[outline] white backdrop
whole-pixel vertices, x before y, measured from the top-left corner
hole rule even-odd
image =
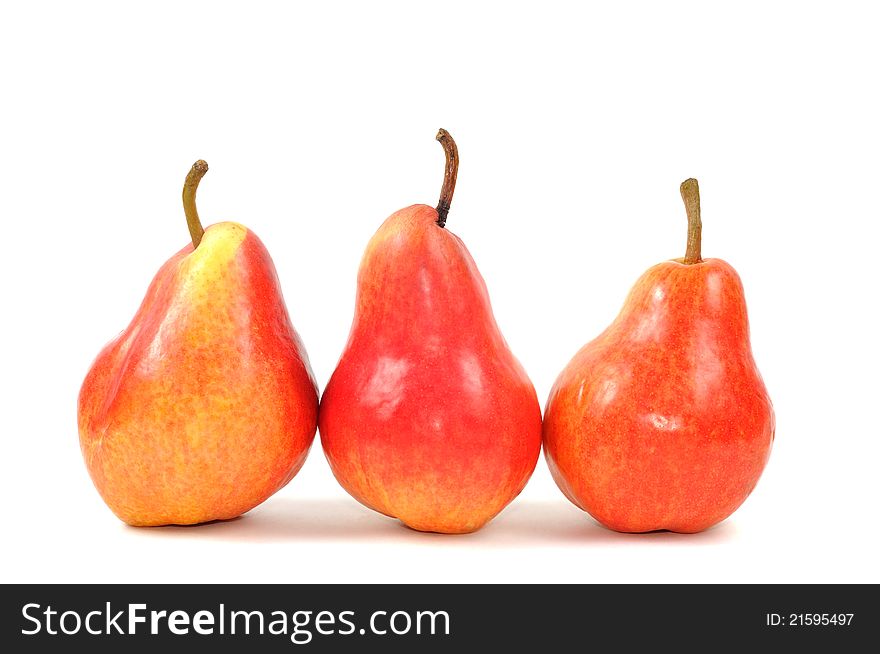
[[[4,4],[0,14],[0,140],[2,444],[3,539],[1,581],[406,581],[720,581],[880,581],[878,572],[877,271],[880,123],[878,16],[868,3],[738,3],[720,9],[705,3],[457,3],[156,2],[138,7],[110,2]],[[413,202],[436,203],[444,161],[434,134],[447,127],[459,144],[462,165],[448,226],[466,242],[488,284],[498,323],[545,401],[553,380],[577,349],[611,322],[632,283],[650,265],[684,253],[686,221],[677,185],[689,175],[699,178],[703,198],[704,256],[724,258],[737,268],[746,287],[755,356],[777,410],[777,438],[767,470],[753,495],[729,520],[702,535],[622,535],[607,531],[566,501],[551,480],[543,459],[525,492],[482,532],[456,537],[415,533],[356,504],[333,480],[317,440],[304,469],[285,489],[240,520],[192,528],[132,529],[123,525],[106,509],[88,478],[77,444],[76,399],[82,378],[102,345],[127,325],[156,269],[189,239],[180,203],[182,180],[195,158],[212,166],[198,194],[203,222],[237,219],[259,234],[274,257],[292,318],[307,347],[322,390],[349,334],[358,262],[368,239],[388,214]]]

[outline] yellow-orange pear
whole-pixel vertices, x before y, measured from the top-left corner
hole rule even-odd
[[[130,325],[103,349],[87,374],[79,396],[78,415],[81,450],[90,475],[103,500],[122,521],[137,526],[198,523],[233,518],[253,508],[286,484],[302,466],[315,434],[318,402],[317,390],[304,348],[289,319],[273,263],[265,247],[253,232],[236,222],[221,222],[203,230],[195,206],[195,191],[208,166],[202,161],[195,163],[184,185],[183,201],[192,241],[160,267]]]

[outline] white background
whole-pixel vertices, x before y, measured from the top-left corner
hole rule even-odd
[[[146,3],[23,3],[0,10],[0,138],[2,442],[2,581],[553,582],[878,582],[878,279],[876,259],[880,213],[880,122],[878,17],[867,3],[641,3],[455,3]],[[204,223],[236,219],[259,233],[274,257],[290,312],[323,390],[346,340],[352,315],[357,267],[366,242],[388,214],[411,203],[436,203],[444,157],[433,136],[442,125],[460,144],[461,169],[448,227],[464,239],[485,277],[499,324],[544,401],[554,379],[576,350],[611,322],[632,282],[650,265],[684,253],[686,222],[677,186],[688,175],[699,178],[703,197],[704,255],[727,259],[741,274],[749,303],[754,353],[777,409],[777,438],[767,470],[753,495],[733,517],[702,535],[609,533],[562,498],[541,459],[528,488],[499,517],[478,533],[455,537],[415,533],[358,505],[333,480],[317,440],[303,471],[285,489],[240,520],[192,528],[132,529],[121,524],[99,500],[80,457],[75,405],[81,380],[102,345],[126,326],[159,265],[189,240],[179,199],[184,175],[197,157],[211,164],[198,198]]]

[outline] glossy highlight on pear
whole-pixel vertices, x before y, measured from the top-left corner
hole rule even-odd
[[[544,420],[544,451],[553,476],[566,497],[606,526],[622,532],[672,531],[689,533],[703,531],[731,515],[753,491],[767,462],[775,434],[775,419],[771,402],[752,355],[744,291],[737,272],[722,259],[702,259],[699,190],[696,180],[688,179],[680,186],[688,217],[688,240],[685,258],[654,265],[636,282],[615,321],[598,337],[581,349],[558,377],[549,395]]]
[[[495,321],[484,281],[463,242],[445,227],[458,171],[458,152],[453,138],[443,129],[436,135],[446,154],[446,168],[439,206],[413,205],[390,215],[367,245],[358,274],[356,306],[349,340],[324,393],[321,404],[319,429],[325,454],[339,483],[360,502],[417,530],[447,533],[466,533],[478,529],[496,515],[522,490],[534,469],[541,447],[541,410],[531,381],[508,347]]]
[[[272,260],[256,234],[236,222],[222,222],[203,229],[195,205],[195,192],[208,167],[204,161],[197,161],[184,184],[183,203],[192,241],[165,263],[154,278],[130,326],[100,352],[82,384],[78,405],[80,445],[88,471],[103,500],[122,521],[137,526],[198,523],[233,518],[256,506],[286,484],[302,466],[316,431],[318,394],[306,353],[288,315]]]

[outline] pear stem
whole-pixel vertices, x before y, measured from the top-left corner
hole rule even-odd
[[[455,188],[457,176],[459,159],[457,147],[455,142],[451,136],[446,130],[441,128],[436,135],[436,140],[440,142],[444,149],[446,160],[444,179],[437,208],[438,216],[436,223],[441,228],[445,227],[447,218]]]
[[[690,265],[701,262],[701,233],[702,227],[699,188],[697,180],[693,178],[689,178],[680,185],[680,192],[685,205],[688,222],[688,232],[686,253],[682,263]]]
[[[199,218],[196,206],[196,194],[199,183],[202,178],[208,170],[208,164],[203,160],[198,160],[193,165],[186,178],[182,195],[184,210],[188,227],[194,248],[198,247],[204,233],[204,229]]]

